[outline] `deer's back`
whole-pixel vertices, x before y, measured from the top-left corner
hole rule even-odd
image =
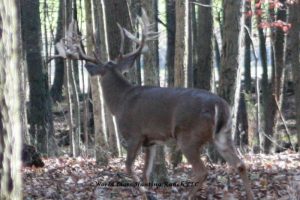
[[[155,137],[162,137],[156,140],[163,140],[176,135],[175,131],[182,130],[182,131],[192,129],[196,126],[205,126],[205,123],[212,122],[215,120],[215,106],[218,106],[220,116],[222,117],[222,113],[227,112],[224,107],[225,101],[216,95],[204,90],[194,89],[172,88],[140,87],[134,87],[125,95],[119,111],[116,116],[120,131],[126,134],[128,132],[138,132],[145,135],[151,135],[151,133],[155,133]]]

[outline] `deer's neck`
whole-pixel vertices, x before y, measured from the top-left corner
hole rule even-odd
[[[133,86],[120,74],[114,70],[109,70],[101,79],[101,83],[104,99],[106,104],[114,116],[119,109],[119,108],[122,103],[123,98],[126,92],[132,88]]]

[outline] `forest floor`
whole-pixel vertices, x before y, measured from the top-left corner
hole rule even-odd
[[[45,163],[45,167],[41,168],[22,168],[23,178],[23,194],[25,200],[38,199],[55,199],[74,200],[95,199],[99,200],[104,199],[142,199],[142,195],[131,178],[126,175],[125,170],[125,158],[120,158],[110,159],[109,167],[103,167],[97,166],[94,159],[84,158],[72,158],[65,156],[59,158],[43,159]],[[289,151],[286,151],[281,153],[272,155],[256,154],[245,154],[244,159],[250,171],[249,175],[251,180],[252,188],[255,195],[255,199],[282,200],[293,200],[300,199],[300,155]],[[199,199],[246,199],[244,189],[241,180],[236,172],[230,167],[226,165],[214,165],[206,163],[209,169],[209,174],[207,179],[202,188],[198,193]],[[147,187],[156,199],[179,199],[188,192],[192,185],[188,183],[192,167],[188,164],[182,163],[174,170],[167,164],[169,181],[164,183],[159,183],[155,186]],[[140,155],[135,164],[135,170],[139,177],[142,177],[143,159]]]
[[[27,167],[22,167],[23,181],[23,195],[25,200],[39,199],[42,200],[52,199],[59,200],[83,200],[122,199],[142,199],[142,195],[135,183],[125,172],[125,158],[111,158],[108,167],[103,167],[96,165],[95,160],[90,158],[71,158],[67,156],[63,156],[58,158],[43,158],[45,165],[43,168]],[[300,200],[300,153],[295,153],[289,150],[284,152],[272,155],[256,154],[244,154],[244,160],[249,169],[249,176],[251,180],[252,188],[256,199],[263,200]],[[246,199],[243,185],[239,176],[232,168],[225,164],[222,165],[212,164],[206,161],[206,165],[209,169],[209,174],[201,189],[198,193],[198,199],[222,199],[229,200],[239,199],[243,200]],[[182,163],[176,169],[172,169],[171,165],[167,164],[169,182],[158,183],[150,187],[146,187],[156,199],[179,199],[188,193],[193,184],[190,179],[191,167],[188,163]],[[283,107],[283,115],[290,131],[295,138],[295,106],[294,99],[289,95],[285,95],[285,99]],[[68,139],[68,131],[65,113],[60,111],[54,115],[56,134],[61,138]],[[143,162],[143,155],[140,155],[135,163],[135,171],[141,179],[144,160]],[[285,137],[287,131],[280,120],[280,132],[281,138]],[[68,140],[61,140],[63,146],[67,144]]]

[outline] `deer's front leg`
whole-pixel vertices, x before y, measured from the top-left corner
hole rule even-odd
[[[144,183],[148,183],[150,180],[150,176],[152,171],[154,159],[155,159],[156,151],[156,145],[152,145],[148,147],[145,147],[145,163],[143,173],[143,179]]]
[[[133,165],[138,151],[141,146],[141,140],[140,140],[137,138],[130,138],[127,142],[127,156],[125,166],[126,164],[126,170],[129,175],[135,180],[133,181],[139,182],[139,178],[137,176],[133,171],[132,169],[132,165]]]
[[[128,147],[127,148],[126,168],[128,174],[133,178],[135,182],[140,182],[140,180],[137,175],[133,172],[132,167],[133,164],[135,160],[137,153],[141,146],[142,142],[141,142],[142,140],[138,138],[130,138],[127,143]],[[147,189],[144,187],[142,186],[138,188],[143,195],[143,199],[149,199],[149,195],[151,194],[147,194]]]

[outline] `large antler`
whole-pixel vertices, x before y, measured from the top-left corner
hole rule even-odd
[[[142,16],[137,18],[142,30],[141,39],[139,39],[133,34],[126,29],[121,27],[119,24],[117,24],[120,30],[121,37],[120,52],[120,53],[118,57],[115,61],[119,64],[127,60],[134,60],[134,58],[138,57],[142,52],[147,50],[148,48],[145,41],[157,39],[158,37],[158,33],[152,30],[154,26],[154,24],[151,25],[144,9],[142,9]],[[128,53],[124,55],[124,42],[125,38],[124,34],[125,34],[127,38],[128,38],[138,45],[136,49],[132,52]]]
[[[119,66],[125,66],[130,67],[134,61],[141,53],[147,49],[146,41],[151,40],[157,39],[159,33],[152,31],[153,27],[150,23],[146,13],[144,9],[142,9],[142,16],[137,18],[139,22],[142,32],[141,39],[138,38],[133,34],[124,28],[117,24],[120,30],[121,36],[120,52],[119,56],[112,61]],[[96,55],[92,56],[86,55],[82,47],[82,42],[81,38],[78,34],[77,22],[73,21],[70,24],[65,38],[60,40],[56,45],[56,47],[58,54],[51,57],[48,61],[49,63],[52,59],[59,58],[77,60],[84,60],[88,62],[98,64],[102,64],[100,60],[98,59]],[[128,53],[124,55],[124,44],[125,36],[131,40],[139,46],[132,52]]]
[[[58,54],[51,57],[48,61],[49,63],[52,59],[59,58],[75,60],[84,60],[88,62],[95,63],[101,63],[101,62],[96,56],[92,56],[86,55],[82,47],[82,40],[80,35],[79,35],[77,30],[78,30],[76,21],[72,21],[69,25],[66,35],[66,37],[62,39],[57,43],[55,45]]]

